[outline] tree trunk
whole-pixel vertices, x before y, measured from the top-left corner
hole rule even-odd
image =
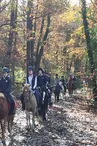
[[[17,24],[17,19],[18,5],[18,0],[14,1],[16,2],[16,5],[14,9],[14,21],[15,19],[14,24],[14,30],[15,30],[13,34],[13,61],[11,69],[12,67],[12,82],[14,86],[15,80],[15,62],[14,58],[17,52],[17,45],[16,47],[17,41],[17,30],[16,32]]]
[[[11,9],[10,22],[10,29],[8,42],[7,51],[5,57],[5,66],[6,66],[10,67],[11,61],[12,48],[13,42],[13,37],[15,25],[15,15],[16,1],[15,0],[11,0]]]
[[[47,25],[45,33],[43,37],[42,42],[41,39],[44,25],[44,19],[43,17],[40,31],[40,36],[37,47],[36,56],[36,60],[35,69],[38,69],[40,65],[41,58],[43,54],[44,48],[44,46],[46,42],[49,32],[50,22],[50,14],[48,14],[47,19]],[[39,42],[41,41],[41,43]]]
[[[94,74],[95,67],[94,62],[93,54],[92,49],[93,49],[91,45],[91,41],[89,29],[87,18],[86,5],[86,0],[81,0],[82,2],[82,12],[83,22],[85,33],[86,40],[87,46],[87,50],[89,59],[90,71],[93,75],[93,79],[92,80],[93,84],[93,88],[97,87],[96,86],[96,78]],[[95,92],[93,89],[94,93],[95,95]]]
[[[33,1],[29,0],[28,0],[28,4],[27,8],[28,6],[27,17],[27,68],[30,64],[31,65],[32,56],[31,56],[33,53],[32,47],[33,45],[33,38],[31,37],[33,37],[32,33],[32,29],[33,25],[32,22],[33,18],[32,11],[33,5]]]

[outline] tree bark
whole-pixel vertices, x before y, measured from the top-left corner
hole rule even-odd
[[[15,20],[16,22],[16,16],[15,12],[16,14],[16,9],[17,1],[15,0],[11,0],[11,8],[10,21],[10,29],[8,41],[7,50],[5,57],[5,61],[4,59],[5,63],[5,67],[6,66],[10,67],[11,63],[11,58],[12,52],[13,42],[14,30],[16,27]]]
[[[87,49],[89,59],[90,71],[93,75],[93,80],[92,78],[93,85],[93,89],[97,86],[96,85],[96,78],[94,74],[95,67],[94,62],[93,54],[92,49],[93,49],[91,45],[91,41],[89,29],[87,18],[86,4],[86,0],[81,0],[82,2],[82,12],[83,22],[85,34],[86,39]],[[94,95],[95,93],[94,89],[93,91]]]
[[[48,14],[47,19],[47,25],[45,33],[41,42],[40,44],[40,42],[42,35],[44,23],[44,19],[43,17],[40,31],[40,36],[37,47],[37,50],[36,53],[37,51],[36,56],[36,61],[35,68],[38,69],[39,68],[42,55],[43,55],[44,47],[45,44],[49,33],[50,21],[50,14]]]
[[[33,41],[33,37],[32,39],[33,35],[32,37],[32,31],[33,23],[32,22],[33,18],[33,14],[32,10],[33,6],[33,1],[29,0],[28,1],[28,5],[27,8],[28,6],[27,17],[27,68],[30,64],[31,65],[32,56],[31,56],[33,53],[32,49]]]
[[[14,56],[16,55],[17,49],[17,44],[16,46],[17,42],[17,35],[18,35],[16,30],[17,26],[17,19],[18,5],[18,0],[14,1],[16,2],[16,5],[14,11],[14,20],[15,18],[14,24],[14,28],[15,30],[13,34],[13,61],[11,69],[12,67],[12,82],[14,86],[15,80],[15,64],[16,64],[14,60]]]

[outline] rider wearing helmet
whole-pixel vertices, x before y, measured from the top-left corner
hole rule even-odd
[[[37,86],[41,88],[42,92],[44,90],[47,82],[46,75],[45,76],[44,72],[42,68],[39,68],[38,71],[37,84]]]
[[[9,76],[9,69],[6,67],[4,67],[2,71],[3,73],[3,75],[0,80],[0,89],[1,91],[5,96],[10,105],[10,109],[9,114],[14,114],[14,110],[15,104],[14,100],[11,94],[11,80]]]
[[[29,84],[30,84],[31,91],[32,90],[34,90],[36,88],[37,84],[37,80],[36,76],[35,76],[33,71],[34,71],[33,67],[32,66],[28,66],[28,75],[26,79],[26,83]]]
[[[28,66],[28,74],[26,79],[26,83],[29,84],[30,84],[30,88],[31,90],[34,94],[36,98],[38,104],[39,96],[40,96],[38,91],[36,90],[37,84],[37,78],[34,74],[34,71],[32,66]],[[25,106],[23,94],[20,96],[20,97],[22,105],[22,110],[25,110]]]

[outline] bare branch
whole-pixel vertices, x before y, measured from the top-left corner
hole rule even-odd
[[[3,5],[4,6],[0,6],[0,13],[2,13],[6,8],[9,4],[9,1],[8,3]],[[0,0],[1,3],[2,0]]]

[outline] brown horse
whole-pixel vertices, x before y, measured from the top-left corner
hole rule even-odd
[[[67,87],[69,92],[69,95],[72,96],[73,92],[73,79],[71,75],[68,79],[68,83]]]
[[[0,121],[2,133],[2,143],[3,141],[4,145],[6,145],[5,142],[5,138],[6,124],[8,121],[8,132],[10,133],[11,137],[12,140],[12,128],[14,117],[14,115],[10,115],[10,117],[8,113],[9,113],[9,106],[8,102],[3,93],[0,93]]]
[[[30,85],[29,84],[25,84],[23,88],[23,94],[25,106],[26,113],[27,127],[28,129],[29,127],[32,131],[32,128],[34,131],[35,121],[35,116],[39,117],[38,116],[38,110],[36,98],[35,96],[30,89]],[[30,111],[32,114],[32,124],[31,126],[30,119]]]

